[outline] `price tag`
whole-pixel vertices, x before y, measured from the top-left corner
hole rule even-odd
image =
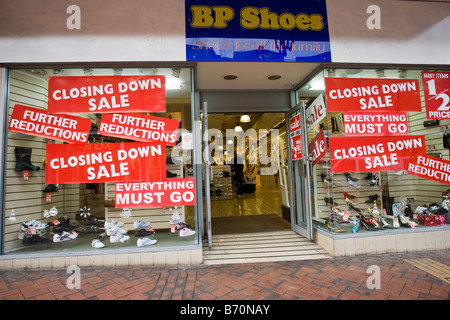
[[[422,80],[424,91],[425,99],[426,113],[427,119],[450,119],[450,72],[422,72]]]
[[[29,181],[29,171],[23,171],[23,181]]]
[[[47,202],[51,203],[52,201],[52,193],[46,193],[46,202]]]

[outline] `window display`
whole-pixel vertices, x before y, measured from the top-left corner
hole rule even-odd
[[[5,229],[4,242],[5,254],[50,251],[94,250],[104,248],[131,248],[198,244],[197,222],[194,214],[195,196],[194,178],[184,178],[184,174],[191,165],[192,150],[181,150],[181,130],[191,131],[191,68],[182,68],[175,74],[172,68],[83,69],[69,68],[65,69],[18,69],[10,70],[9,107],[5,196]]]
[[[447,137],[450,130],[448,95],[450,81],[449,72],[422,70],[386,69],[324,69],[314,76],[308,83],[298,90],[298,98],[307,102],[306,119],[308,129],[309,157],[312,168],[313,219],[315,227],[336,234],[372,232],[386,230],[418,229],[435,226],[444,226],[450,223],[448,186],[450,182],[449,150]]]

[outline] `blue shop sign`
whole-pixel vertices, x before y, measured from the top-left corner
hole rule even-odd
[[[186,0],[186,55],[188,61],[292,61],[315,62],[331,62],[330,44],[325,0],[313,0],[293,2],[292,0],[279,0],[275,1],[259,0],[217,0],[213,1],[201,0]]]

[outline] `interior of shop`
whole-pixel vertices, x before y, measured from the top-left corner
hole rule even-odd
[[[211,167],[211,184],[210,188],[211,202],[212,234],[230,234],[290,230],[290,221],[288,203],[287,167],[285,133],[285,113],[251,112],[253,113],[212,113],[208,115],[208,127],[214,136],[211,140],[210,148],[212,152],[213,163]],[[237,137],[232,136],[240,133],[245,135],[245,145],[241,145]],[[272,129],[279,134],[277,138],[274,134],[264,135]],[[271,163],[262,160],[264,151]],[[236,159],[241,159],[242,165]]]

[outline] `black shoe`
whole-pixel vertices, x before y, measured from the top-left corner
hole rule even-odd
[[[378,194],[374,194],[374,195],[369,196],[369,200],[365,201],[365,203],[372,204],[370,203],[374,203],[373,202],[378,200],[379,196]]]
[[[27,246],[32,245],[45,243],[49,242],[49,239],[43,238],[38,235],[33,235],[29,236],[25,236],[22,241],[23,243],[23,245]]]
[[[345,176],[347,180],[350,180],[356,182],[354,181],[359,181],[359,179],[357,178],[352,177],[349,173],[345,173]]]
[[[16,163],[15,170],[16,172],[25,171],[39,171],[40,167],[32,165],[31,162],[31,157],[32,149],[30,148],[20,147],[16,147],[15,150]]]
[[[42,191],[47,192],[58,192],[59,190],[58,191],[58,186],[54,184],[51,184],[47,185],[45,189]]]
[[[353,210],[359,213],[363,212],[362,211],[361,209],[357,208],[352,205],[348,203],[348,206],[350,210]]]
[[[376,231],[377,229],[372,226],[369,221],[369,220],[363,217],[361,217],[360,222],[361,226],[365,228],[366,230],[371,231]]]
[[[135,231],[135,236],[137,237],[141,237],[150,236],[154,234],[155,233],[153,229],[140,229]]]
[[[379,185],[379,178],[377,177],[373,177],[371,182],[366,185],[371,186]]]
[[[331,205],[338,206],[338,204],[330,198],[326,197],[324,197],[324,200],[326,204]]]
[[[173,178],[178,176],[178,175],[167,170],[166,171],[166,177],[169,178]]]
[[[189,228],[190,230],[191,226],[187,224],[186,224],[183,222],[176,225],[176,230],[180,230],[184,228]]]
[[[94,216],[90,216],[85,219],[85,224],[88,225],[94,225],[100,227],[104,225],[105,221],[99,219]]]

